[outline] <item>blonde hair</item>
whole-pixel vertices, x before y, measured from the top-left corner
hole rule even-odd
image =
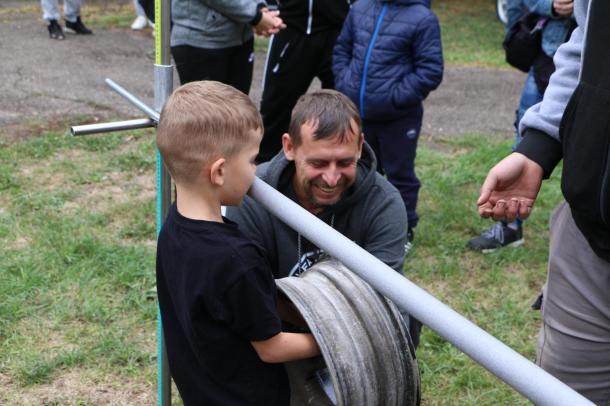
[[[164,163],[176,182],[193,183],[204,165],[213,158],[220,156],[229,157],[240,151],[250,138],[253,131],[263,128],[261,116],[248,96],[230,86],[214,81],[199,81],[188,83],[176,89],[168,99],[161,113],[156,141]]]

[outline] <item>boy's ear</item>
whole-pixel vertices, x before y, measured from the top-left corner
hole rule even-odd
[[[210,183],[215,186],[221,186],[224,184],[225,176],[225,162],[226,162],[225,158],[218,158],[210,164],[209,175]]]

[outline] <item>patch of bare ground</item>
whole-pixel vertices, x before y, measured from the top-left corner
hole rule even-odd
[[[34,138],[38,137],[47,132],[65,131],[67,136],[69,134],[70,126],[75,125],[99,123],[100,118],[96,116],[86,117],[74,117],[57,116],[42,120],[27,119],[22,122],[4,125],[0,127],[0,147],[3,143],[9,146],[17,141]]]
[[[25,249],[30,246],[31,242],[31,240],[30,239],[23,236],[17,236],[14,240],[10,241],[6,241],[6,249],[11,250],[21,250]]]
[[[101,182],[75,185],[68,178],[69,174],[55,170],[50,170],[51,160],[43,160],[38,162],[21,166],[21,175],[27,178],[29,183],[38,190],[52,191],[62,189],[76,191],[76,197],[71,201],[65,203],[64,208],[68,213],[74,209],[86,207],[90,210],[105,211],[114,206],[132,201],[148,201],[154,199],[156,195],[155,175],[150,171],[139,173],[113,172],[104,176]],[[84,165],[92,165],[90,152],[78,149],[60,151],[53,157],[52,161],[63,160],[69,160],[75,163],[77,167]]]
[[[74,188],[79,191],[78,195],[73,201],[67,202],[64,206],[65,210],[70,211],[74,209],[86,207],[91,211],[96,211],[105,212],[116,206],[130,202],[146,202],[154,199],[156,195],[156,185],[153,173],[146,173],[131,175],[121,172],[114,172],[107,175],[105,180],[94,184],[79,185]]]
[[[2,401],[7,405],[37,406],[44,405],[80,405],[111,405],[115,406],[150,405],[156,403],[156,393],[153,383],[137,381],[126,377],[99,377],[87,370],[70,370],[57,375],[53,381],[47,384],[29,386],[24,388],[17,385],[8,376],[0,374],[0,383],[3,389]]]

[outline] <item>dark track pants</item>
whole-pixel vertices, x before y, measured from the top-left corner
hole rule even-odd
[[[415,162],[417,145],[422,123],[421,115],[417,117],[407,117],[389,122],[375,122],[363,120],[363,130],[366,141],[373,149],[377,158],[377,170],[381,173],[387,175],[387,179],[398,189],[404,202],[408,217],[408,227],[413,228],[417,225],[418,219],[416,209],[418,194],[421,184],[415,173]]]
[[[253,38],[242,45],[219,49],[207,49],[188,46],[178,46],[170,48],[175,61],[181,84],[201,80],[215,80],[232,86],[246,94],[249,92],[252,79],[254,58],[253,45]]]
[[[258,162],[268,161],[282,149],[281,137],[288,129],[291,112],[299,97],[307,91],[314,77],[318,77],[322,81],[322,88],[334,88],[334,82],[332,71],[332,51],[340,29],[330,30],[308,35],[300,31],[288,27],[272,37],[265,65],[262,100],[260,108],[264,123],[265,131],[258,158]]]

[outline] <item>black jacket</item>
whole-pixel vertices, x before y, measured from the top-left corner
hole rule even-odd
[[[350,6],[355,0],[276,0],[268,4],[276,3],[280,11],[280,16],[288,26],[308,34],[314,33],[327,30],[340,30],[349,10]]]

